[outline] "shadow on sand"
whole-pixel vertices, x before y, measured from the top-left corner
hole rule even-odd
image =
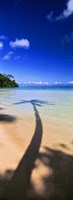
[[[4,114],[0,114],[0,122],[8,122],[9,123],[10,122],[14,122],[16,119],[16,117],[10,115]]]
[[[4,199],[9,199],[14,200],[12,199],[18,200],[22,200],[26,199],[26,194],[30,184],[30,179],[32,171],[33,170],[35,161],[37,157],[41,142],[43,130],[42,128],[42,124],[38,111],[36,107],[36,105],[41,106],[41,104],[40,100],[37,104],[36,101],[31,100],[33,101],[30,101],[30,102],[33,106],[34,111],[35,115],[36,126],[34,134],[30,144],[18,166],[6,190],[4,195]],[[27,103],[27,101],[25,102],[24,100],[24,103]],[[43,105],[45,103],[43,102],[42,102]]]
[[[3,110],[2,106],[1,108],[0,106],[0,110]]]
[[[43,188],[40,195],[39,189],[37,192],[32,182],[30,184],[30,180],[25,182],[26,178],[26,176],[29,180],[29,175],[24,176],[24,173],[22,176],[22,170],[20,176],[23,178],[19,180],[18,179],[19,178],[19,174],[18,175],[17,180],[18,180],[20,186],[20,188],[18,187],[19,188],[18,190],[16,185],[15,190],[14,189],[14,185],[16,184],[18,185],[17,181],[12,178],[15,176],[15,173],[18,173],[20,172],[19,171],[17,172],[18,168],[16,170],[14,173],[14,176],[13,177],[13,172],[8,170],[3,176],[1,174],[0,179],[0,192],[2,188],[4,193],[4,187],[6,188],[7,184],[11,184],[10,188],[7,188],[7,190],[5,192],[5,199],[4,197],[3,199],[3,194],[1,200],[9,199],[12,200],[12,199],[15,200],[17,199],[16,196],[18,196],[18,199],[19,200],[38,200],[68,200],[73,199],[73,156],[66,154],[61,151],[59,151],[53,150],[47,147],[44,147],[44,149],[42,153],[38,153],[37,159],[48,169],[48,174],[44,176],[44,172],[43,170],[42,176],[42,180]],[[36,169],[40,166],[38,166],[35,161],[34,169]],[[23,174],[25,171],[25,167],[24,165]],[[11,196],[12,194],[12,190],[15,195]],[[29,162],[29,168],[31,164]],[[51,171],[53,173],[50,173],[50,169]],[[19,163],[19,165],[18,167],[21,165]],[[27,184],[25,187],[25,183]],[[22,185],[23,183],[24,185],[24,186]],[[27,174],[27,169],[26,172]],[[25,178],[24,180],[22,179]],[[9,197],[10,194],[10,199]],[[24,194],[24,199],[23,197]],[[7,197],[8,195],[8,198],[6,198]],[[30,194],[29,192],[30,190]],[[25,192],[22,192],[23,191]]]
[[[20,102],[14,103],[16,105],[30,103],[33,107],[34,105],[37,106],[50,105],[55,105],[55,102],[50,102],[37,99],[34,99],[30,100],[21,100]]]
[[[29,101],[32,105],[35,113],[36,126],[35,130],[34,135],[28,148],[18,166],[14,173],[12,171],[8,171],[2,176],[0,176],[0,192],[2,188],[1,185],[5,186],[5,189],[1,198],[0,199],[7,200],[34,200],[66,200],[73,199],[73,156],[68,155],[64,153],[61,151],[53,150],[47,147],[44,147],[43,152],[39,152],[39,148],[40,148],[43,130],[42,128],[42,124],[38,111],[36,107],[37,106],[37,102],[35,101]],[[32,171],[36,169],[37,169],[39,164],[36,164],[37,159],[44,165],[47,169],[49,174],[45,175],[44,174],[44,170],[43,172],[41,182],[42,180],[43,188],[40,195],[39,190],[37,192],[34,186],[30,180]],[[38,107],[39,106],[41,106],[41,102],[38,102]],[[65,147],[65,144],[62,144],[63,148]],[[29,188],[30,190],[30,196],[29,193]],[[24,102],[25,103],[29,102],[28,101]],[[42,105],[44,104],[42,101]],[[20,101],[19,103],[16,104],[20,104]],[[51,169],[51,174],[50,172]]]
[[[72,155],[68,155],[61,151],[56,150],[48,148],[49,147],[44,147],[44,151],[43,152],[38,154],[38,160],[40,160],[42,164],[43,162],[44,167],[46,167],[48,171],[48,175],[42,177],[42,181],[44,188],[44,192],[42,189],[42,195],[40,196],[38,191],[36,194],[36,190],[34,193],[34,189],[32,189],[32,190],[36,197],[35,199],[37,200],[38,199],[43,200],[41,199],[48,200],[66,200],[73,199],[73,157]],[[36,166],[35,164],[35,168],[38,168],[37,164]],[[33,193],[31,196],[31,200],[33,195]],[[33,184],[32,187],[33,188]]]

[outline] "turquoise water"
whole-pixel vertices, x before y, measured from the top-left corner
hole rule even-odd
[[[11,114],[15,116],[22,117],[32,117],[34,113],[33,110],[33,104],[36,105],[40,115],[42,119],[43,119],[49,123],[51,123],[57,125],[61,125],[69,127],[73,127],[73,88],[71,87],[55,87],[24,87],[26,88],[8,89],[0,89],[0,108],[3,108],[3,110],[0,110],[0,113],[7,114]]]

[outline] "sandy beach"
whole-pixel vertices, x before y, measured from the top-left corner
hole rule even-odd
[[[57,199],[68,199],[73,193],[72,189],[73,183],[73,168],[72,170],[73,162],[73,129],[68,127],[62,126],[55,126],[44,121],[44,119],[39,118],[38,113],[35,112],[35,116],[31,119],[26,117],[27,118],[17,118],[16,120],[9,122],[6,115],[2,117],[0,124],[0,198],[13,199],[24,199],[23,195],[24,195],[23,187],[18,186],[26,185],[26,195],[27,199],[52,199],[50,198]],[[25,175],[25,179],[22,180],[19,175],[22,170]],[[27,173],[31,175],[27,178]],[[15,194],[10,196],[11,192]],[[32,136],[36,135],[37,139]],[[15,186],[18,181],[19,185]],[[15,196],[16,191],[19,193]],[[26,179],[28,179],[28,183],[26,183]],[[25,171],[25,165],[27,169]],[[39,136],[41,131],[41,136]],[[35,144],[35,139],[37,140]],[[40,141],[39,143],[38,145],[38,141]],[[27,159],[24,158],[27,157]],[[36,153],[35,151],[36,148]],[[27,165],[28,162],[28,167]]]
[[[0,99],[1,103],[0,108],[0,199],[7,200],[43,200],[67,200],[72,199],[73,193],[73,99],[73,91],[63,90],[28,90],[24,90],[21,88],[17,90],[0,90]]]

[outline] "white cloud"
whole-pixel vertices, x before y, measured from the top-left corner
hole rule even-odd
[[[3,58],[3,60],[10,60],[12,57],[14,53],[11,51],[9,51]]]
[[[27,82],[24,82],[22,83],[27,84]]]
[[[26,83],[31,84],[32,84],[32,81],[29,81]]]
[[[22,84],[24,85],[34,85],[34,86],[61,86],[61,85],[64,85],[65,83],[61,82],[61,81],[55,81],[55,82],[52,82],[51,83],[47,81],[44,82],[44,81],[28,81],[28,82],[23,82]],[[21,84],[21,83],[20,84]],[[68,83],[67,83],[68,84]]]
[[[44,83],[41,81],[33,81],[32,84],[38,85],[42,85]]]
[[[19,48],[23,48],[28,49],[30,47],[30,43],[28,39],[22,39],[24,38],[20,39],[16,39],[15,41],[10,41],[10,46],[13,48],[17,48],[15,47]]]
[[[57,81],[52,84],[57,85],[61,85],[62,83],[63,82],[59,82]]]
[[[43,82],[43,85],[49,85],[49,82],[45,81],[47,82]]]
[[[32,86],[30,85],[37,86],[54,86],[55,87],[60,86],[64,86],[73,85],[73,81],[65,82],[58,81],[52,82],[45,81],[47,82],[39,81],[32,81],[24,82],[26,81],[22,82],[19,81],[19,83],[18,81],[19,85],[21,85],[26,86],[24,85]]]
[[[0,41],[0,49],[4,48],[3,47],[3,42]]]
[[[69,0],[67,3],[67,7],[60,16],[55,19],[57,20],[66,19],[67,18],[71,15],[73,14],[73,0]]]
[[[63,16],[67,18],[69,16],[72,14],[73,14],[73,0],[69,0],[67,3],[67,9],[63,11]]]
[[[55,83],[54,81],[54,85],[57,85],[58,84],[57,80]]]
[[[68,82],[68,84],[72,84],[73,86],[73,81],[69,81],[71,82]]]
[[[39,81],[29,81],[27,82],[26,83],[26,84],[39,85],[49,85],[49,82],[45,81],[47,82]]]
[[[66,8],[67,9],[63,10],[63,13],[54,19],[53,16],[53,12],[51,10],[51,13],[47,15],[47,19],[53,21],[59,21],[63,19],[65,19],[72,15],[73,13],[73,0],[68,0],[67,5],[66,3]]]
[[[30,81],[26,82],[23,82],[23,84],[28,85],[48,85],[49,83],[48,82],[38,81]]]
[[[0,40],[6,40],[8,38],[4,35],[1,35],[0,38]]]

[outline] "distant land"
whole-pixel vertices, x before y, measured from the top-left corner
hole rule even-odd
[[[8,75],[4,74],[1,74],[0,72],[0,88],[7,88],[18,87],[18,82],[17,84],[13,76],[9,74]]]

